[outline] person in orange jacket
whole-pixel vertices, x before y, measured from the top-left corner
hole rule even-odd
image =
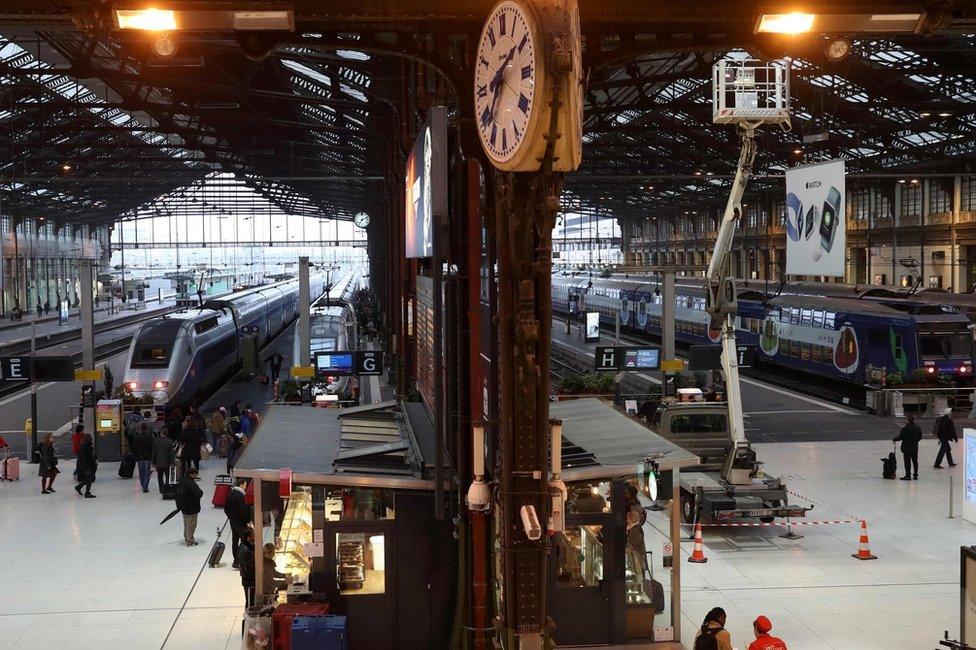
[[[747,650],[788,650],[786,645],[780,638],[772,636],[768,633],[772,630],[772,625],[770,621],[767,617],[760,615],[753,622],[754,631],[756,638],[749,646]]]

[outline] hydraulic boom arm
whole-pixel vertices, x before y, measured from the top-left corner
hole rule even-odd
[[[716,243],[707,273],[708,292],[706,308],[711,318],[712,328],[721,330],[722,364],[725,377],[730,431],[734,443],[745,441],[743,416],[738,371],[735,332],[735,320],[737,308],[734,284],[729,273],[729,257],[736,228],[742,213],[741,202],[752,169],[755,156],[755,124],[739,124],[741,152],[731,191],[718,232]]]

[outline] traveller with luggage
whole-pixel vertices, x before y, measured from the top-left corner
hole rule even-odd
[[[169,492],[175,488],[174,481],[170,481],[170,473],[171,469],[174,465],[174,442],[164,433],[157,433],[153,441],[151,461],[157,472],[157,479],[160,493],[163,498],[167,498]]]
[[[190,467],[176,488],[176,506],[182,512],[184,525],[184,540],[187,546],[195,546],[199,543],[195,541],[194,535],[200,510],[203,493],[196,481],[199,471]]]
[[[58,460],[55,451],[53,441],[53,434],[47,433],[38,447],[39,474],[41,478],[42,488],[42,494],[54,493],[53,483],[59,471],[57,468]]]
[[[93,440],[91,434],[85,433],[78,452],[77,468],[78,482],[74,489],[79,495],[88,498],[95,498],[96,495],[91,493],[91,485],[95,480],[97,469],[97,459],[95,455]]]
[[[907,420],[906,424],[900,431],[898,436],[893,439],[893,442],[901,441],[901,450],[905,463],[905,473],[901,480],[918,480],[918,453],[919,443],[923,436],[920,428],[914,421],[913,414],[907,414]]]

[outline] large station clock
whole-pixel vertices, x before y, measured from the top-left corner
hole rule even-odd
[[[496,167],[509,171],[522,171],[539,168],[536,158],[542,154],[539,144],[544,148],[545,141],[541,133],[543,114],[547,115],[547,87],[544,66],[544,53],[539,36],[538,21],[531,5],[511,0],[506,0],[496,5],[488,17],[481,34],[475,63],[474,90],[475,117],[481,142],[486,153]]]

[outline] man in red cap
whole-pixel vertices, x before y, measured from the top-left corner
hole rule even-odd
[[[780,639],[769,634],[773,626],[767,617],[760,615],[753,622],[754,631],[756,638],[749,646],[748,650],[788,650],[786,644]]]

